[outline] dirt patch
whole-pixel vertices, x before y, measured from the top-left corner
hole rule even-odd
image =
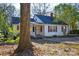
[[[0,55],[4,56],[8,56],[14,53],[14,51],[17,47],[17,45],[4,45],[2,46],[1,44],[0,49]]]
[[[79,45],[77,44],[78,45],[74,44],[70,44],[58,43],[54,43],[41,40],[42,41],[38,40],[37,41],[33,42],[35,41],[32,42],[33,46],[33,50],[34,56],[78,56],[79,54]],[[17,48],[17,45],[1,45],[0,48],[0,55],[3,56],[9,56],[13,54],[15,49]],[[23,56],[26,55],[27,56],[25,53],[27,52],[24,52]]]

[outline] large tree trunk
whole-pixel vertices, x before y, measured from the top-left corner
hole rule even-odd
[[[29,21],[30,15],[30,3],[22,3],[20,4],[21,6],[21,17],[20,30],[20,39],[18,47],[16,50],[17,53],[20,52],[18,53],[22,52],[21,53],[25,50],[29,51],[27,50],[30,49],[32,46],[30,36],[30,25]]]

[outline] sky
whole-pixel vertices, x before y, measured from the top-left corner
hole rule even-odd
[[[20,9],[20,5],[21,4],[17,3],[12,4],[18,9]]]
[[[20,13],[20,5],[21,4],[17,3],[12,4],[14,5],[17,11],[16,10],[15,14],[17,17]],[[49,5],[50,9],[49,12],[52,11],[53,11],[54,7],[60,3],[50,3],[50,7]],[[32,17],[33,15],[31,10],[31,12]],[[18,13],[18,11],[19,11],[19,12]]]
[[[50,3],[51,7],[53,8],[60,3]],[[18,9],[20,8],[20,4],[18,3],[14,3],[16,4],[12,4]]]

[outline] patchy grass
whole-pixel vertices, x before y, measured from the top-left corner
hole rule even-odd
[[[33,52],[35,56],[78,56],[79,54],[79,44],[70,44],[58,43],[54,43],[42,40],[32,40],[32,44],[34,45]],[[17,47],[17,45],[1,45],[0,48],[0,55],[4,55],[2,56],[6,55],[4,56],[11,55]]]
[[[76,48],[76,47],[79,47],[79,45],[77,45],[78,46],[74,45],[74,47],[72,47],[73,45],[71,46],[71,45],[60,44],[60,43],[59,44],[51,44],[50,46],[49,44],[44,45],[44,47],[42,49],[44,49],[45,47],[47,47],[47,49],[45,49],[46,50],[46,52],[49,52],[49,54],[46,55],[61,55],[62,56],[62,55],[78,55],[78,51],[79,51],[79,49]],[[76,46],[76,47],[75,47]],[[52,53],[52,54],[51,53]]]
[[[38,48],[42,50],[44,52],[41,52],[40,50],[41,55],[43,53],[43,55],[50,56],[74,56],[79,55],[79,51],[78,53],[79,49],[79,44],[69,44],[59,43],[55,43],[44,41],[42,40],[42,44],[40,39],[39,41],[36,41],[32,43]],[[38,53],[39,55],[39,52]]]

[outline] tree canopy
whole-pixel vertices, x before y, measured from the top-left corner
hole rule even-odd
[[[43,15],[47,13],[49,9],[50,4],[44,3],[40,3],[36,4],[38,3],[33,3],[32,6],[32,13],[34,14],[38,14]]]
[[[61,20],[68,24],[70,27],[71,28],[74,30],[76,29],[76,23],[78,18],[78,14],[76,9],[75,6],[74,6],[71,4],[60,4],[56,6],[55,6],[54,10],[55,16],[56,21]]]
[[[4,3],[0,4],[0,30],[2,30],[6,29],[7,30],[11,22],[11,17],[14,16],[15,7],[11,4],[7,4]]]

